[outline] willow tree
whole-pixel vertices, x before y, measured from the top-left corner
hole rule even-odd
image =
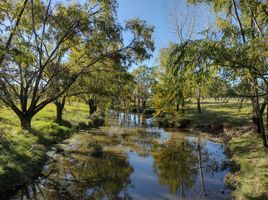
[[[169,66],[171,70],[177,79],[178,84],[183,85],[184,89],[184,96],[187,98],[196,99],[197,103],[197,109],[198,113],[201,113],[201,98],[208,96],[210,86],[215,78],[218,74],[218,67],[211,68],[211,61],[202,55],[203,48],[202,44],[203,44],[202,40],[196,40],[194,41],[187,41],[181,44],[176,44],[170,55],[170,59]]]
[[[183,104],[184,100],[183,91],[183,85],[181,85],[177,84],[177,80],[176,77],[169,66],[169,61],[170,57],[169,56],[174,48],[175,48],[175,44],[170,44],[170,46],[164,49],[161,49],[160,52],[158,59],[159,61],[158,67],[156,73],[156,78],[157,82],[153,87],[153,92],[154,96],[153,100],[153,104],[156,109],[156,114],[160,114],[163,112],[171,112],[175,110],[174,107],[178,111],[179,111],[180,105]]]
[[[267,41],[267,33],[268,27],[267,20],[268,12],[267,3],[262,1],[220,0],[203,0],[188,2],[209,2],[213,4],[216,16],[216,20],[218,31],[216,39],[212,41],[207,41],[206,50],[209,59],[213,60],[214,64],[220,66],[229,73],[233,84],[243,84],[247,89],[245,94],[243,91],[236,91],[237,95],[241,97],[245,97],[250,99],[252,103],[253,113],[252,121],[256,131],[261,133],[263,140],[264,146],[268,146],[263,120],[263,112],[266,105],[268,88],[267,73],[268,69],[267,60],[267,54],[268,50]],[[264,95],[264,99],[260,98]]]
[[[164,49],[160,55],[160,63],[158,75],[158,84],[156,84],[154,88],[155,98],[154,102],[155,106],[161,110],[166,111],[173,111],[175,106],[176,111],[184,110],[185,104],[186,99],[196,99],[197,103],[197,111],[201,114],[201,98],[208,96],[211,84],[217,75],[218,68],[211,68],[211,62],[201,55],[203,54],[199,53],[202,52],[202,41],[187,41],[179,44],[171,44],[168,48]]]
[[[21,1],[12,0],[8,1],[1,1],[0,18],[0,90],[1,88],[0,98],[7,107],[11,108],[20,119],[22,129],[31,130],[31,121],[34,116],[47,105],[63,95],[75,82],[79,77],[97,63],[107,59],[123,60],[124,62],[128,62],[134,59],[144,59],[149,57],[149,51],[153,49],[153,43],[151,39],[153,28],[149,26],[143,21],[137,19],[128,21],[124,27],[119,24],[116,18],[116,12],[117,4],[116,0],[97,0],[82,4],[81,3],[69,4],[64,1],[42,0],[29,0]],[[65,84],[55,91],[55,85],[62,75],[62,70],[68,70],[69,73],[65,80]],[[133,36],[129,44],[124,45],[122,37],[122,31],[128,31]],[[64,67],[61,71],[58,67],[51,67],[52,65]]]

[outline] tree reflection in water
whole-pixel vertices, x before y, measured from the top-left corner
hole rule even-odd
[[[111,125],[97,129],[93,129],[89,132],[78,134],[64,144],[63,151],[56,153],[56,162],[49,165],[48,170],[44,170],[47,177],[36,180],[35,183],[29,184],[25,189],[19,190],[19,194],[11,199],[42,199],[53,200],[62,199],[66,200],[77,199],[131,199],[131,197],[138,199],[184,199],[231,199],[223,183],[223,177],[227,171],[221,171],[220,166],[225,158],[223,146],[214,142],[194,136],[187,132],[167,131],[163,129],[154,127],[148,127],[144,128],[141,121],[143,120],[140,116],[119,114],[111,118]],[[104,155],[100,158],[93,158],[87,145],[95,141],[104,146]],[[226,193],[222,194],[223,188]]]
[[[110,154],[106,154],[104,157],[99,159],[90,157],[86,158],[86,156],[76,155],[68,155],[68,159],[63,156],[59,157],[56,163],[50,166],[53,170],[44,183],[39,183],[33,184],[22,190],[20,194],[17,195],[18,199],[22,198],[35,199],[46,199],[50,200],[62,199],[66,200],[77,199],[132,199],[128,193],[128,189],[131,185],[130,175],[133,173],[133,169],[125,156],[118,156]]]
[[[155,156],[155,161],[153,167],[159,178],[159,182],[162,184],[167,185],[172,193],[175,193],[179,191],[182,199],[185,199],[185,189],[190,188],[195,184],[196,178],[198,172],[196,166],[198,162],[198,158],[197,158],[191,143],[184,139],[179,140],[171,140],[166,143],[161,145],[158,151]]]

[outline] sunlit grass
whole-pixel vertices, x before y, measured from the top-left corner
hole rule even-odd
[[[54,121],[56,113],[56,109],[54,105],[50,104],[34,117],[32,121],[32,134],[21,130],[20,126],[20,122],[17,116],[9,109],[4,107],[0,109],[0,187],[0,192],[20,184],[32,177],[37,175],[41,169],[41,167],[46,158],[46,151],[51,144],[58,142],[67,137],[74,131],[66,127],[57,125]],[[85,104],[73,102],[74,103],[67,103],[63,116],[64,120],[70,121],[73,124],[77,124],[80,122],[88,122],[88,109]]]
[[[250,199],[257,199],[261,200],[268,199],[268,151],[263,148],[262,140],[255,135],[251,133],[247,133],[239,137],[234,138],[228,143],[228,147],[231,154],[232,159],[239,164],[241,168],[238,177],[238,186],[234,194],[235,198],[239,200]]]
[[[197,107],[195,103],[188,104],[187,108],[188,108],[185,113],[185,117],[192,119],[194,119],[192,120],[201,124],[209,124],[216,123],[227,124],[235,126],[238,126],[245,125],[250,122],[251,116],[251,107],[249,102],[244,102],[242,107],[241,104],[238,100],[234,99],[230,99],[228,102],[224,102],[220,100],[219,101],[215,101],[214,99],[209,98],[203,100],[201,105],[202,113],[198,113],[196,107]]]

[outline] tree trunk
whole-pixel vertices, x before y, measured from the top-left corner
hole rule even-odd
[[[202,113],[200,101],[200,94],[198,94],[197,101],[197,109],[198,113]]]
[[[146,105],[146,101],[143,97],[142,99],[142,113],[144,110]]]
[[[268,147],[267,139],[266,137],[264,125],[263,120],[263,115],[261,107],[260,109],[259,101],[259,97],[257,96],[258,97],[254,97],[252,102],[253,104],[253,112],[254,112],[252,120],[253,120],[253,129],[258,133],[260,133],[262,138],[264,147]],[[257,92],[256,94],[258,94]]]
[[[89,115],[92,115],[95,111],[96,113],[97,107],[95,103],[94,99],[89,99],[88,101],[89,111]]]
[[[125,110],[126,112],[127,107],[125,98],[124,100],[123,98],[123,102]]]
[[[24,130],[31,131],[31,121],[33,116],[31,115],[27,115],[23,114],[19,116],[19,117],[21,124],[21,128]]]
[[[261,133],[261,131],[259,119],[256,115],[255,113],[252,117],[252,127],[254,131],[254,132],[259,133]]]
[[[259,123],[260,121],[261,134],[263,141],[263,143],[264,147],[268,147],[268,145],[266,135],[263,121],[263,117],[262,114],[259,114],[259,119],[260,119]]]
[[[62,116],[63,112],[63,108],[60,104],[56,104],[56,121],[58,124],[62,124],[63,120]]]
[[[136,108],[136,96],[134,96],[134,108]]]
[[[63,117],[63,112],[65,105],[66,101],[66,97],[64,96],[61,101],[57,99],[58,100],[54,101],[54,103],[56,106],[56,124],[57,122],[60,126],[63,122],[63,118],[62,115]]]
[[[180,109],[180,105],[178,101],[176,107],[176,111],[177,113]]]
[[[185,107],[184,109],[185,103],[184,97],[183,99],[182,97],[181,108],[182,106],[181,110],[183,114],[185,111]]]

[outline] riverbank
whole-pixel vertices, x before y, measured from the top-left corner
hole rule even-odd
[[[49,153],[53,158],[46,166],[41,176],[14,193],[11,199],[22,199],[26,197],[33,199],[43,199],[42,193],[49,199],[161,199],[163,198],[175,200],[183,196],[187,199],[198,199],[207,194],[207,199],[231,200],[230,194],[230,190],[224,186],[223,178],[229,169],[224,167],[228,159],[224,152],[224,145],[181,130],[157,128],[159,127],[149,128],[144,124],[142,116],[133,114],[121,113],[111,113],[106,125],[99,128],[88,131],[83,131],[62,142],[58,147],[59,151],[54,150]],[[203,183],[204,187],[199,183]]]
[[[239,167],[238,171],[234,170],[233,173],[229,174],[229,179],[233,181],[233,186],[235,189],[233,193],[235,199],[240,200],[244,200],[248,199],[253,200],[261,200],[268,199],[268,150],[264,149],[261,138],[259,138],[250,131],[238,137],[233,137],[227,144],[228,153],[230,154],[230,159],[236,163],[237,163]]]
[[[197,113],[194,104],[190,105],[185,112],[184,116],[180,114],[174,117],[168,116],[161,119],[161,123],[165,123],[169,126],[174,126],[186,128],[199,133],[204,137],[211,137],[226,144],[226,151],[229,155],[231,162],[234,166],[232,172],[227,175],[225,179],[227,185],[234,189],[233,195],[236,200],[261,200],[268,199],[268,151],[264,149],[261,138],[257,137],[257,135],[252,132],[250,125],[251,110],[249,104],[241,108],[239,102],[233,101],[229,101],[228,103],[218,102],[211,102],[206,102],[202,104],[202,113]]]
[[[193,109],[189,110],[186,114],[184,119],[191,122],[188,128],[200,133],[203,138],[207,136],[216,140],[225,142],[230,159],[236,163],[236,169],[227,176],[226,181],[231,187],[235,188],[233,194],[235,198],[239,200],[250,199],[268,199],[268,162],[267,151],[264,150],[261,139],[256,137],[251,131],[248,125],[250,114],[250,107],[239,108],[239,104],[233,102],[221,104],[212,102],[206,103],[203,107],[203,111],[200,115]],[[10,111],[3,108],[0,111],[0,131],[0,149],[1,153],[0,166],[0,188],[1,192],[11,189],[26,182],[30,181],[32,177],[38,176],[47,158],[46,153],[53,144],[59,143],[76,132],[78,127],[82,129],[86,128],[90,120],[90,126],[99,120],[94,119],[88,120],[88,109],[86,105],[73,103],[67,106],[64,115],[64,119],[70,122],[73,126],[69,128],[64,126],[60,126],[54,123],[55,110],[54,105],[50,105],[33,119],[33,134],[21,131],[19,127],[19,122],[15,115]]]
[[[33,128],[32,133],[20,130],[19,121],[15,115],[9,110],[3,107],[0,111],[0,153],[1,151],[0,160],[0,193],[13,189],[30,181],[34,177],[39,175],[47,158],[46,152],[54,145],[76,133],[79,128],[86,129],[88,125],[92,127],[96,125],[100,125],[103,123],[103,119],[96,115],[90,119],[88,117],[88,107],[83,104],[73,103],[66,106],[66,109],[64,113],[64,119],[68,121],[69,127],[61,126],[53,122],[55,115],[55,109],[54,105],[50,105],[39,113],[33,120],[32,125]]]

